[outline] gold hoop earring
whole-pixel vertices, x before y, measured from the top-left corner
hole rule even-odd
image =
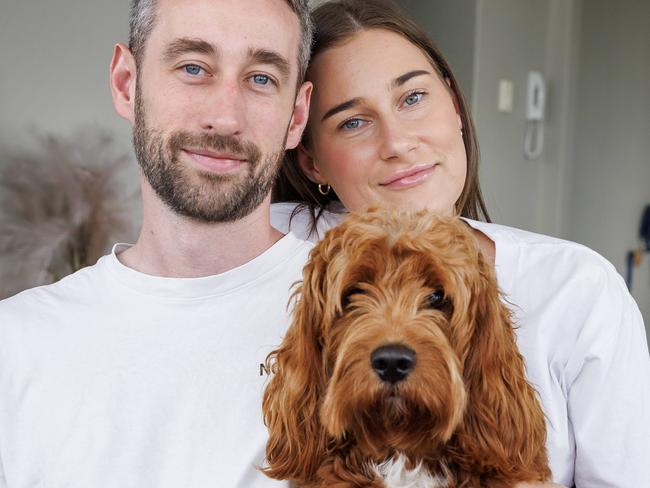
[[[321,195],[325,196],[329,194],[331,190],[331,186],[329,184],[321,185],[323,184],[318,184],[318,189]]]

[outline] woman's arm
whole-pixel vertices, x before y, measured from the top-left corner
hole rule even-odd
[[[575,463],[574,482],[577,488],[632,487],[650,486],[650,464],[647,457],[650,446],[650,363],[643,320],[637,306],[618,274],[608,268],[603,270],[593,289],[593,297],[588,304],[575,303],[575,307],[584,306],[585,319],[565,371],[568,413],[575,438]]]

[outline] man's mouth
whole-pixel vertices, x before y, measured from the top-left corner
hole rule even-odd
[[[243,155],[228,152],[214,151],[203,149],[185,148],[181,151],[188,156],[193,162],[203,170],[212,173],[229,173],[235,171],[240,168],[243,164],[249,162]]]

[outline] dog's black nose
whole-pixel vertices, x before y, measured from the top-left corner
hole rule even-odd
[[[394,384],[405,379],[413,369],[416,363],[416,353],[411,349],[402,345],[386,345],[378,348],[371,353],[371,365],[381,380],[387,382]]]

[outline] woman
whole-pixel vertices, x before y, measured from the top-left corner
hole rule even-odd
[[[315,9],[316,39],[308,79],[314,83],[310,121],[300,149],[289,157],[274,193],[275,202],[305,202],[275,204],[272,218],[275,226],[315,240],[341,219],[345,209],[358,210],[379,202],[405,208],[428,208],[445,215],[461,215],[472,228],[481,249],[494,265],[501,290],[514,307],[518,345],[526,360],[529,380],[538,390],[547,419],[547,444],[554,480],[566,486],[591,487],[623,487],[650,486],[650,464],[645,459],[650,442],[650,366],[642,317],[619,276],[609,262],[583,246],[490,223],[478,182],[478,148],[467,104],[447,62],[419,27],[388,0],[335,0]]]

